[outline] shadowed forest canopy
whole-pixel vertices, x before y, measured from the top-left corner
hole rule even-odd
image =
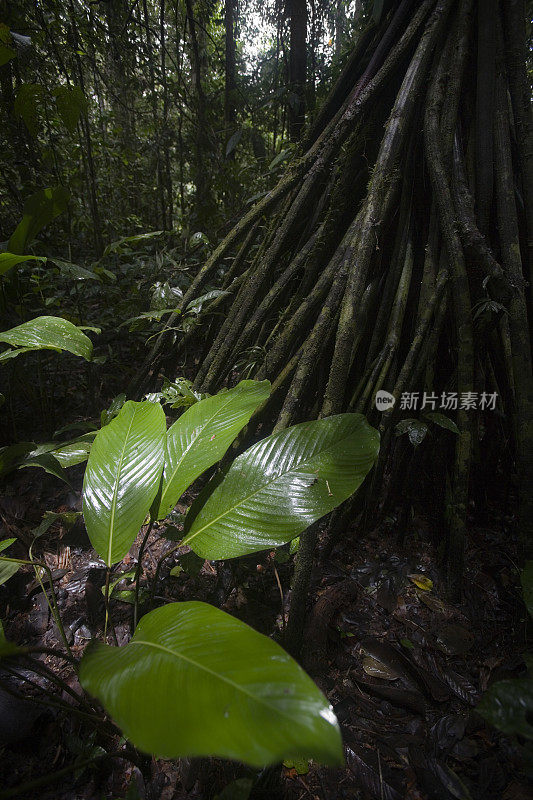
[[[141,736],[98,670],[116,658],[118,673],[142,644],[161,646],[154,615],[163,620],[173,600],[199,596],[239,616],[240,578],[232,558],[271,548],[250,582],[272,572],[277,636],[328,692],[328,632],[353,637],[335,622],[362,589],[353,554],[391,536],[394,550],[423,564],[401,574],[423,593],[432,589],[422,556],[430,546],[440,592],[458,608],[469,592],[469,558],[496,551],[513,566],[516,601],[519,567],[527,605],[527,561],[533,557],[533,381],[531,347],[533,264],[532,6],[519,0],[0,0],[0,327],[1,473],[13,482],[34,471],[61,479],[78,498],[86,459],[83,517],[102,577],[96,590],[104,642],[127,646],[81,661],[80,679],[142,752],[163,753]],[[122,478],[139,485],[126,513],[142,531],[128,579],[133,618],[121,640],[113,624],[118,555],[128,568],[133,538],[113,528],[120,512]],[[470,773],[468,789],[450,768],[432,791],[420,776],[436,770],[417,742],[408,753],[424,798],[482,798]],[[350,770],[371,798],[416,797],[395,787],[348,746]],[[164,594],[160,580],[190,573],[170,560],[186,553],[199,561],[193,594]],[[297,476],[267,497],[254,539],[247,502],[285,472]],[[0,518],[33,564],[32,536],[42,537],[66,510],[55,496],[54,521],[19,536]],[[331,765],[338,742],[317,746],[307,725],[306,753]],[[203,745],[179,753],[241,759],[242,750]],[[239,508],[240,544],[213,522]],[[186,453],[204,433],[214,454],[190,466]],[[387,592],[395,591],[392,607],[377,582],[378,606],[396,614],[400,588],[387,573]],[[207,613],[196,600],[180,613],[184,628]],[[44,599],[70,656],[70,643],[38,573]],[[519,728],[486,712],[500,730],[531,738],[531,726]],[[184,792],[199,779],[203,761],[180,772]],[[269,756],[258,746],[246,762],[255,767],[283,759]],[[243,653],[272,646],[241,632]],[[173,457],[184,474],[180,497],[173,498]],[[270,796],[256,777],[243,798]],[[305,493],[319,484],[321,503],[308,508]],[[224,399],[239,406],[214,427]],[[363,651],[383,665],[383,641]],[[147,640],[128,642],[140,619]],[[211,594],[200,587],[199,573],[217,583]],[[117,477],[104,459],[117,446]],[[282,519],[286,504],[301,526]],[[248,480],[253,488],[243,501],[237,493]],[[277,783],[273,796],[296,797]],[[451,692],[464,701],[468,681]],[[161,407],[178,428],[166,430]],[[413,642],[397,635],[408,655]],[[164,639],[169,654],[180,642]],[[310,616],[309,602],[322,586]],[[110,501],[101,486],[108,476]]]

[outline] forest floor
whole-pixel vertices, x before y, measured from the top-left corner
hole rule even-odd
[[[328,696],[342,725],[347,763],[345,770],[326,769],[303,762],[265,771],[260,777],[244,766],[212,759],[193,762],[147,759],[142,772],[125,761],[107,761],[67,774],[59,781],[19,796],[31,800],[99,800],[106,798],[157,800],[236,798],[255,780],[252,797],[293,800],[351,798],[379,800],[524,800],[533,794],[521,772],[517,743],[488,727],[474,709],[481,694],[493,680],[522,674],[526,632],[525,612],[521,603],[510,533],[511,519],[494,514],[493,528],[480,528],[471,520],[462,604],[445,603],[435,536],[435,521],[419,512],[400,541],[394,516],[361,540],[353,524],[329,559],[315,569],[312,621],[304,649],[314,655],[312,675]],[[87,724],[61,710],[36,703],[44,687],[53,688],[46,676],[30,673],[21,664],[19,677],[3,673],[0,688],[0,791],[59,770],[102,749],[117,750],[119,743],[96,738]],[[206,561],[196,576],[185,571],[170,576],[186,547],[167,559],[156,594],[157,602],[198,599],[217,604],[264,633],[279,637],[289,599],[289,566],[268,553],[239,560],[221,569]],[[74,655],[80,655],[91,637],[102,632],[103,608],[102,587],[104,572],[79,520],[69,532],[58,522],[38,541],[37,555],[44,557],[54,573],[59,606]],[[45,511],[80,510],[80,491],[61,487],[41,470],[16,471],[5,483],[0,505],[2,536],[31,541],[30,531],[38,526]],[[30,645],[59,647],[59,637],[44,596],[30,568],[24,568],[0,588],[0,613],[8,639]],[[119,645],[129,639],[132,605],[118,600],[112,603],[112,616]],[[156,561],[169,545],[156,529],[152,531],[143,561],[145,578],[153,577]],[[40,656],[45,665],[59,671],[61,677],[76,693],[80,689],[72,669],[51,656]],[[131,550],[131,560],[118,570],[132,570],[142,537]],[[83,467],[74,468],[74,486],[80,487]],[[67,704],[75,701],[61,690],[57,696]],[[31,700],[15,699],[5,688]],[[20,676],[31,678],[35,685],[26,684]],[[283,591],[282,601],[274,567]]]

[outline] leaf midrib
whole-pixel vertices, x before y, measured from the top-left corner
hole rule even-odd
[[[232,512],[252,497],[267,488],[272,484],[296,469],[305,468],[308,464],[310,459],[315,457],[318,453],[314,453],[307,461],[300,462],[289,469],[276,475],[272,480],[265,483],[258,489],[242,498],[232,506],[207,523],[201,528],[193,534],[190,534],[181,541],[183,545],[187,544],[203,531],[217,523],[222,518]],[[343,439],[339,439],[337,442],[333,442],[326,448],[317,452],[322,454]]]
[[[126,447],[137,410],[138,409],[134,408],[125,438],[115,479],[111,509],[109,528],[108,559],[108,562],[111,562],[111,556],[114,534],[114,524],[118,495],[118,488],[121,475],[123,461]]]
[[[276,707],[273,709],[272,705],[262,698],[255,695],[245,689],[240,685],[200,663],[182,654],[160,644],[144,640],[133,640],[128,644],[132,645],[136,644],[143,645],[157,649],[184,661],[197,668],[211,675],[217,679],[228,684],[238,691],[250,698],[254,701],[261,704],[271,711],[274,710],[279,714],[289,719],[294,723],[294,716]]]

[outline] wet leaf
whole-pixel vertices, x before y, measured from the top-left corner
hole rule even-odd
[[[432,580],[425,575],[420,573],[417,573],[408,575],[409,578],[416,586],[424,591],[431,591],[433,588],[433,584]]]
[[[123,647],[98,645],[85,653],[80,664],[80,681],[84,689],[99,699],[126,735],[140,750],[167,758],[216,755],[242,761],[253,766],[262,766],[289,758],[311,758],[328,765],[342,765],[342,745],[337,721],[327,700],[294,660],[275,642],[213,606],[198,602],[169,603],[142,617],[131,641]]]
[[[234,460],[227,472],[195,501],[186,518],[184,544],[188,544],[201,556],[212,560],[235,557],[278,546],[290,541],[356,491],[373,465],[379,449],[379,435],[361,414],[341,414],[293,426],[273,434],[254,445]]]
[[[483,697],[477,708],[478,712],[491,724],[507,734],[518,734],[533,741],[533,726],[531,722],[533,711],[533,680],[529,678],[505,680],[495,683]]]
[[[391,668],[370,656],[365,656],[362,663],[363,670],[368,675],[390,681],[397,680],[400,675]]]
[[[88,535],[94,548],[109,566],[122,560],[129,550],[143,523],[159,487],[163,465],[163,447],[165,432],[165,418],[161,405],[152,403],[127,401],[117,417],[99,431],[92,446],[84,478],[83,491],[83,513]]]
[[[77,327],[67,320],[59,317],[47,316],[39,316],[16,327],[0,333],[0,341],[15,347],[39,349],[66,350],[89,361],[91,360],[93,347],[91,340]]]
[[[447,655],[463,655],[471,649],[474,641],[474,637],[472,633],[460,625],[454,624],[449,624],[442,627],[437,634],[437,646]]]

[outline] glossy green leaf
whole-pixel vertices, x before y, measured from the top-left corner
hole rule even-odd
[[[87,461],[91,448],[94,435],[86,435],[73,442],[67,443],[50,452],[59,463],[63,469],[74,466]]]
[[[25,201],[23,209],[23,218],[9,240],[7,250],[14,254],[23,254],[29,244],[42,229],[66,209],[70,195],[64,186],[58,186],[53,188],[48,188],[37,191]]]
[[[360,414],[343,414],[300,424],[271,435],[250,448],[235,460],[213,490],[207,487],[208,497],[204,504],[202,494],[191,508],[185,520],[185,537],[183,541],[202,557],[210,559],[232,558],[286,543],[297,536],[315,521],[332,510],[355,492],[374,463],[379,449],[379,435]]]
[[[92,342],[83,332],[69,321],[59,317],[47,316],[40,316],[7,331],[0,333],[0,341],[12,346],[36,349],[45,349],[66,350],[87,360],[92,358]]]
[[[94,280],[101,282],[101,277],[94,272],[78,265],[55,257],[50,257],[49,260],[55,264],[63,276],[75,280]]]
[[[73,489],[73,487],[67,474],[56,457],[49,452],[35,455],[30,453],[18,467],[20,469],[31,467],[39,467],[49,474],[60,479]]]
[[[55,96],[59,115],[64,125],[71,134],[76,131],[77,124],[82,114],[86,112],[88,105],[87,100],[82,90],[79,86],[70,86],[62,85],[55,88],[53,92]]]
[[[167,432],[165,448],[165,462],[162,495],[155,515],[155,519],[164,519],[174,507],[183,493],[205,470],[220,460],[241,429],[246,425],[255,409],[268,397],[270,390],[270,382],[242,381],[233,389],[202,400],[189,407]]]
[[[533,714],[533,681],[529,678],[506,680],[494,683],[482,699],[477,710],[488,722],[507,734],[518,734],[533,741],[533,726],[531,722]]]
[[[153,501],[159,486],[163,465],[163,446],[166,426],[163,410],[158,403],[127,401],[117,417],[99,431],[92,446],[85,474],[83,488],[83,510],[86,527],[92,545],[108,566],[120,561],[125,556],[136,537]]]
[[[257,767],[289,758],[305,757],[330,765],[342,765],[342,746],[337,720],[327,700],[294,660],[273,641],[215,607],[200,602],[169,603],[142,618],[130,643],[119,648],[99,644],[85,654],[80,665],[80,682],[86,691],[98,698],[129,739],[141,750],[161,757],[216,756],[239,760]]]
[[[223,296],[229,296],[232,292],[214,289],[191,301],[187,306],[186,311],[187,313],[200,314],[205,304],[213,300]]]
[[[14,267],[21,263],[31,260],[35,260],[43,262],[46,262],[47,258],[31,255],[21,255],[5,252],[0,254],[0,275],[4,275]]]

